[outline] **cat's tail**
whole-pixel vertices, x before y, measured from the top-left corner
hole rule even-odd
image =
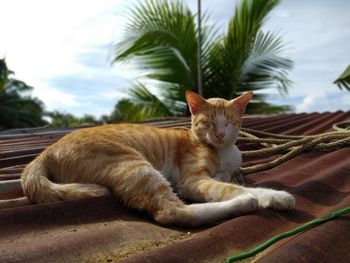
[[[90,197],[109,195],[110,191],[105,187],[94,184],[85,184],[77,183],[61,184],[55,183],[49,180],[49,169],[47,160],[45,160],[45,155],[41,155],[24,168],[21,178],[21,183],[23,192],[32,203],[47,203],[66,200],[71,200]]]

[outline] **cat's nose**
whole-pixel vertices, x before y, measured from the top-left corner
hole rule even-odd
[[[220,140],[221,140],[225,137],[225,133],[219,132],[218,132],[214,135]]]

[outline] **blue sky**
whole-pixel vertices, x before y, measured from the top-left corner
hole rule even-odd
[[[72,113],[76,115],[92,114],[98,117],[103,114],[109,114],[118,100],[126,96],[126,91],[139,74],[131,65],[123,64],[111,65],[112,43],[121,39],[126,18],[128,7],[138,1],[114,0],[59,0],[0,0],[1,5],[0,28],[1,39],[0,44],[0,57],[5,56],[10,68],[15,71],[16,77],[35,87],[33,95],[39,97],[45,103],[47,110],[57,110]],[[281,97],[276,90],[271,90],[270,102],[293,105],[296,112],[320,112],[350,109],[350,92],[340,90],[332,83],[350,63],[350,0],[307,0],[285,0],[271,13],[263,30],[278,31],[288,45],[287,55],[294,60],[295,64],[290,76],[294,84],[289,91],[289,96]],[[229,19],[233,14],[236,1],[230,0],[202,0],[202,8],[211,12],[211,19],[224,33]],[[196,0],[185,0],[191,9],[196,12]]]

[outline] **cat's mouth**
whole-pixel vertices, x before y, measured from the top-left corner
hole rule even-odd
[[[207,143],[208,143],[218,148],[218,147],[222,147],[228,144],[229,144],[227,137],[228,136],[226,136],[222,138],[217,138],[216,136],[212,136],[208,133],[206,136],[206,139]]]
[[[220,138],[222,139],[216,138],[212,138],[208,141],[210,141],[210,143],[216,147],[221,147],[225,145],[226,145],[226,141],[225,138]]]
[[[229,136],[225,136],[224,138],[220,139],[216,137],[212,137],[208,136],[207,138],[209,143],[215,147],[218,148],[227,146],[235,143],[236,139]]]

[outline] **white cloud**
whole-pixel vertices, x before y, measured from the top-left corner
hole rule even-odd
[[[348,111],[350,110],[350,93],[346,91],[341,91],[334,87],[334,90],[325,89],[321,89],[314,93],[308,94],[310,95],[305,96],[302,102],[296,105],[296,112],[316,112],[335,111],[339,110]]]
[[[43,101],[45,101],[45,105],[47,106],[47,110],[52,111],[56,109],[60,111],[65,111],[65,109],[75,107],[79,107],[80,105],[79,100],[78,102],[78,97],[70,93],[67,93],[57,89],[51,87],[49,88],[45,87],[44,85],[40,85],[40,86],[35,89],[34,88],[33,96],[37,97]]]

